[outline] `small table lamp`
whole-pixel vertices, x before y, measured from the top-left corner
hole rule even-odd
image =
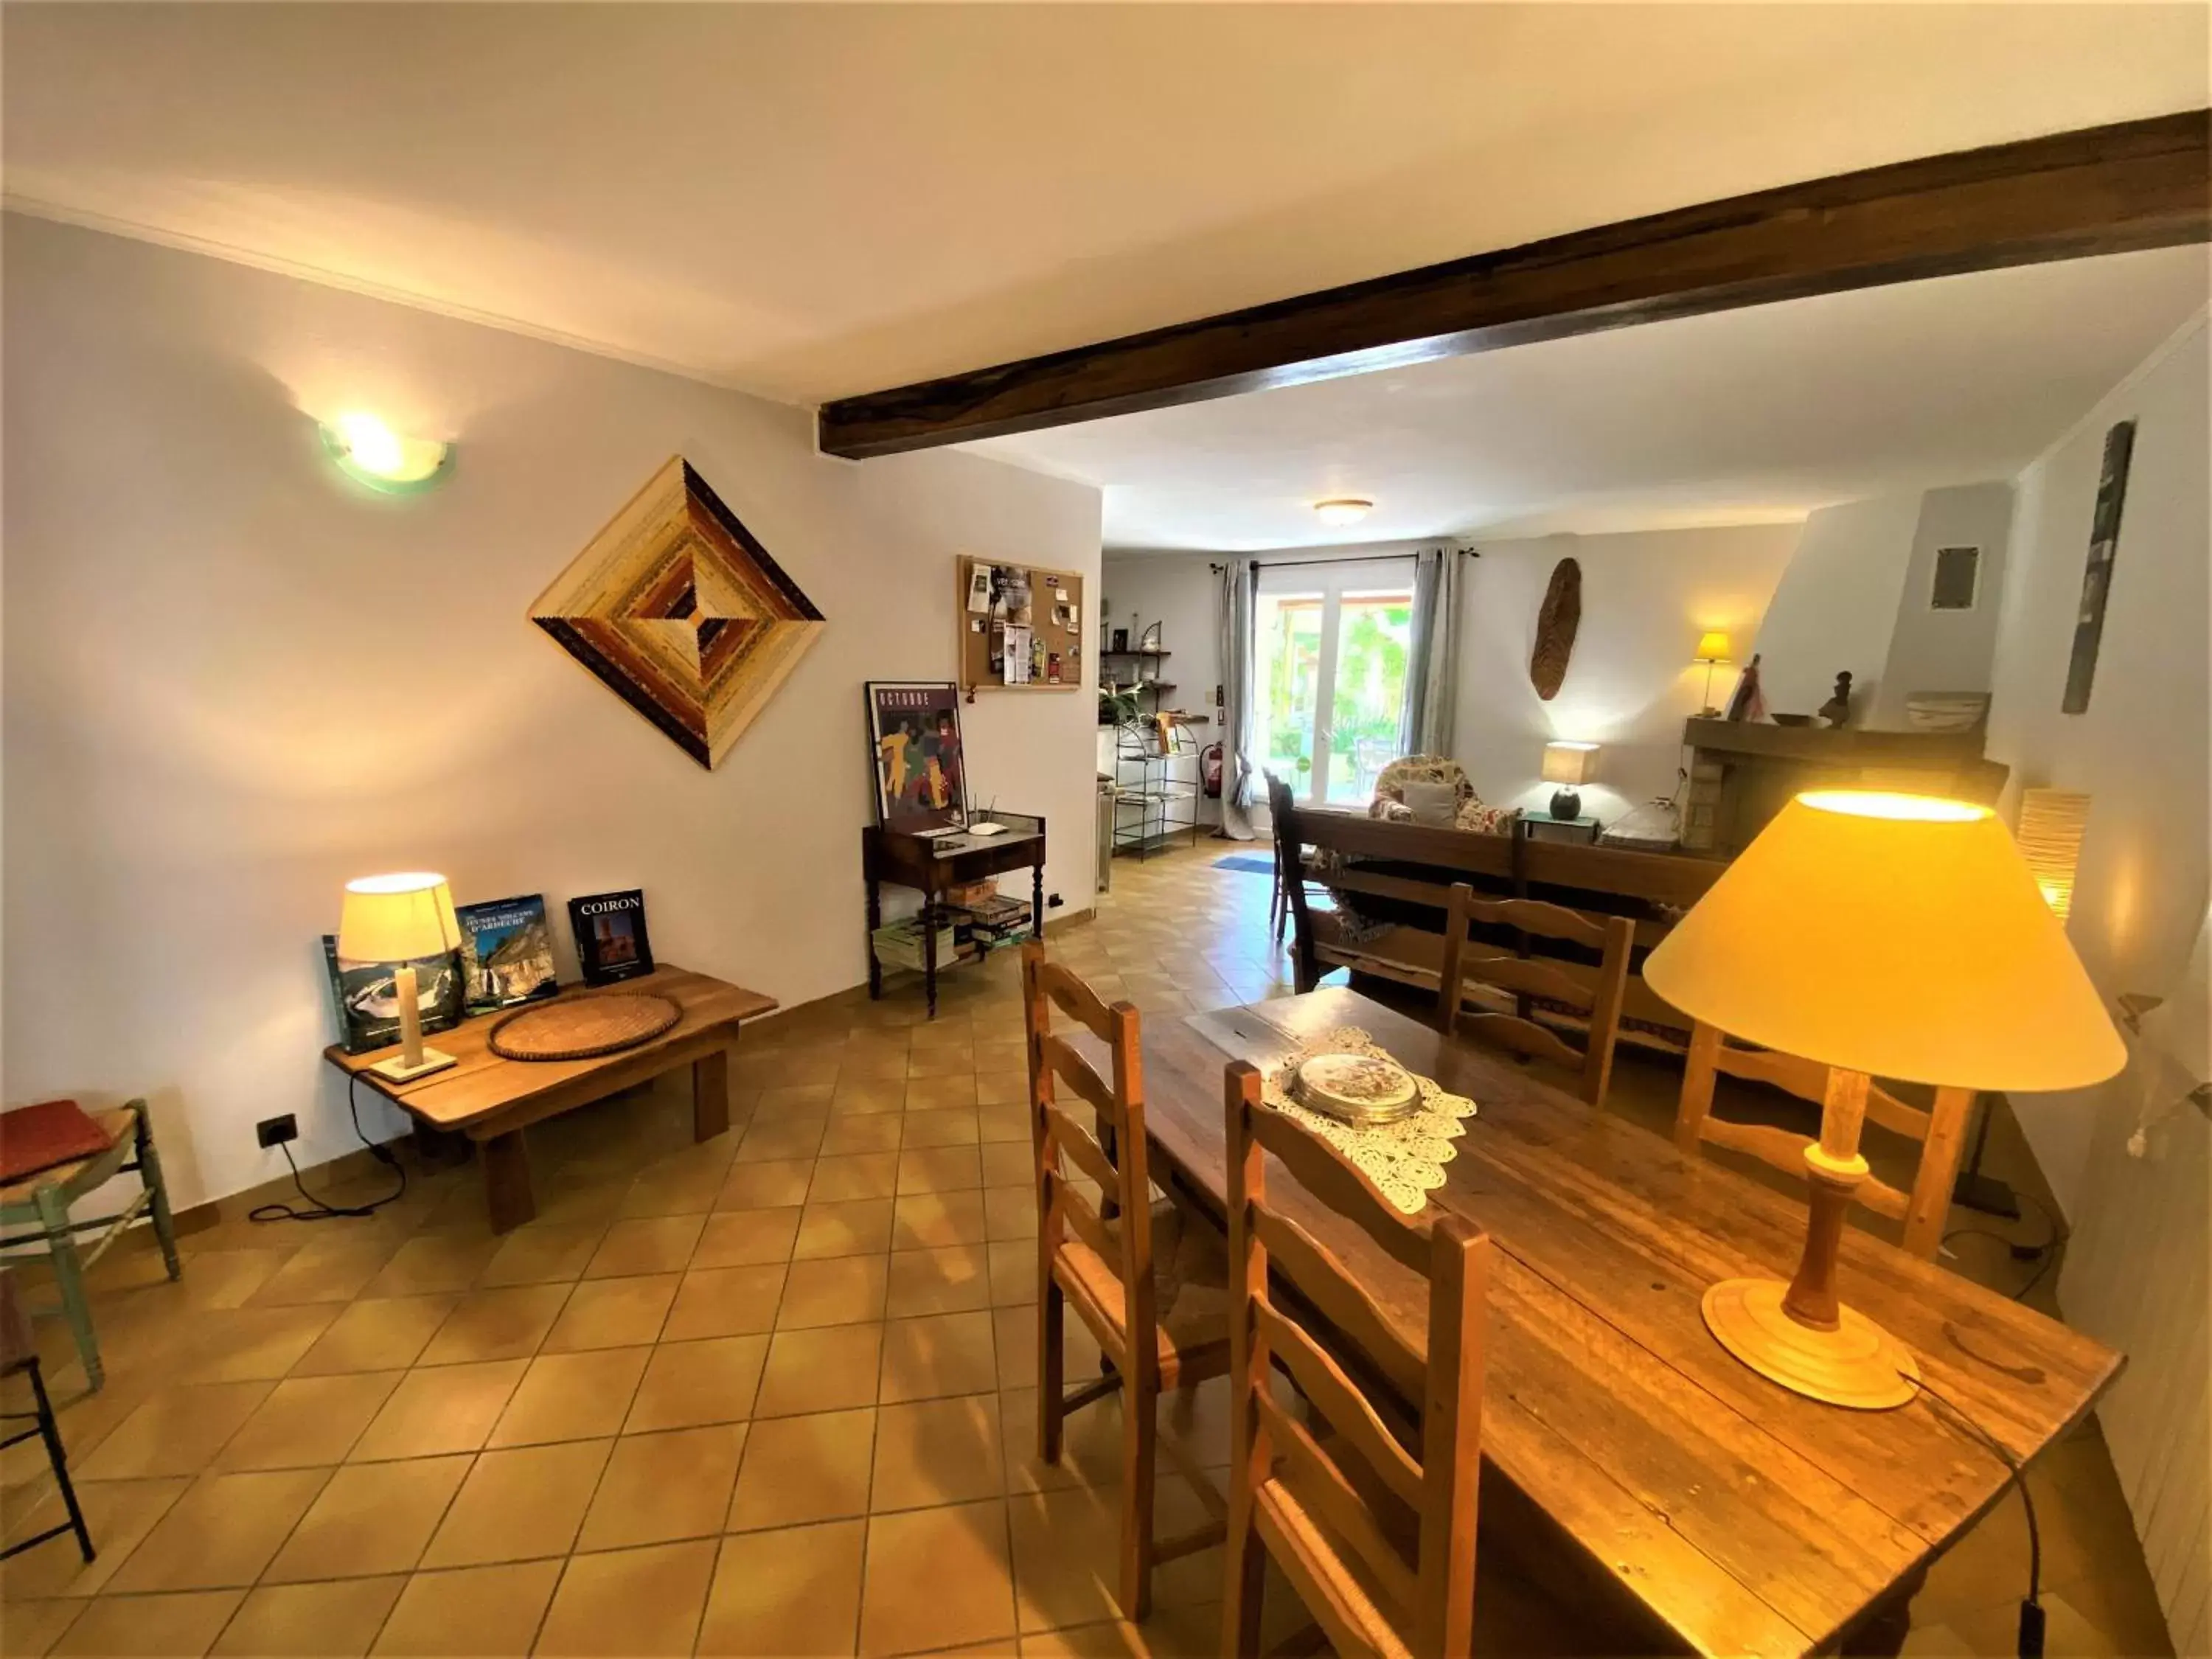
[[[1987,808],[1919,796],[1827,790],[1801,794],[1787,805],[1646,960],[1650,988],[1681,1012],[1741,1040],[1826,1064],[1830,1068],[1819,1140],[1805,1150],[1812,1196],[1806,1244],[1793,1281],[1741,1278],[1713,1284],[1702,1300],[1707,1328],[1740,1361],[1790,1389],[1831,1403],[1871,1410],[1905,1404],[1919,1375],[1911,1354],[1892,1335],[1838,1300],[1834,1280],[1844,1215],[1869,1169],[1858,1149],[1869,1075],[1982,1090],[2049,1091],[2088,1085],[2117,1073],[2127,1057],[2117,1031],[2011,837]]]
[[[1553,741],[1546,743],[1540,772],[1542,781],[1568,786],[1579,786],[1592,780],[1601,745],[1593,743],[1570,741]],[[1582,804],[1579,793],[1571,787],[1556,791],[1548,807],[1553,819],[1571,820],[1580,817]]]
[[[1707,630],[1700,637],[1692,659],[1706,666],[1705,704],[1698,712],[1698,718],[1717,718],[1722,711],[1714,704],[1711,695],[1714,667],[1730,661],[1731,647],[1728,634],[1723,630]]]
[[[337,940],[337,955],[350,961],[394,963],[394,994],[400,1019],[402,1051],[399,1054],[367,1068],[393,1082],[407,1082],[456,1064],[453,1056],[423,1046],[415,960],[448,952],[460,945],[460,932],[446,878],[432,872],[410,872],[364,878],[347,884]]]

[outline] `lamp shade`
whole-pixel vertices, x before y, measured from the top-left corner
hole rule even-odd
[[[1784,807],[1647,959],[1643,974],[1651,990],[1681,1011],[1735,1037],[1836,1066],[1909,1081],[1980,1089],[2046,1091],[2087,1085],[2115,1074],[2126,1054],[2101,1002],[2008,833],[1987,808],[1918,796],[1828,790],[1800,794]]]
[[[407,962],[441,954],[459,945],[460,932],[447,880],[441,875],[425,872],[371,876],[347,884],[337,945],[338,956],[356,962]]]
[[[1577,786],[1589,781],[1594,777],[1600,745],[1592,743],[1569,741],[1552,741],[1545,745],[1540,777],[1546,782]]]
[[[1722,630],[1708,630],[1701,635],[1693,659],[1702,663],[1722,663],[1729,660],[1731,653],[1730,641],[1726,632]]]

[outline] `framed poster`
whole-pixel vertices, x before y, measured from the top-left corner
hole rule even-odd
[[[908,832],[965,826],[967,819],[964,755],[959,725],[959,692],[953,682],[867,682],[864,688],[879,826]]]
[[[2136,424],[2127,420],[2116,424],[2107,432],[2080,605],[2062,703],[2062,713],[2083,714],[2088,707],[2110,592]]]

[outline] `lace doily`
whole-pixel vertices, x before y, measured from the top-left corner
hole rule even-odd
[[[1289,1092],[1298,1066],[1315,1054],[1352,1053],[1391,1060],[1392,1057],[1361,1028],[1342,1026],[1308,1036],[1263,1074],[1263,1100],[1329,1143],[1365,1174],[1398,1211],[1412,1216],[1425,1207],[1427,1193],[1444,1184],[1446,1165],[1456,1156],[1453,1142],[1465,1133],[1464,1121],[1478,1109],[1473,1100],[1445,1092],[1430,1078],[1413,1076],[1420,1095],[1420,1109],[1394,1123],[1358,1128],[1302,1105]]]

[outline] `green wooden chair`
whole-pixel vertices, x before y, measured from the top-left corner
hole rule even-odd
[[[88,1114],[109,1139],[108,1150],[21,1178],[0,1188],[0,1247],[43,1242],[50,1255],[54,1280],[91,1389],[100,1389],[105,1380],[84,1281],[84,1271],[100,1258],[132,1221],[149,1210],[171,1280],[181,1277],[173,1223],[146,1103],[135,1098],[121,1106]],[[137,1172],[143,1188],[121,1212],[93,1219],[74,1222],[70,1207],[118,1174]],[[79,1250],[77,1234],[98,1231],[100,1235],[88,1250]]]

